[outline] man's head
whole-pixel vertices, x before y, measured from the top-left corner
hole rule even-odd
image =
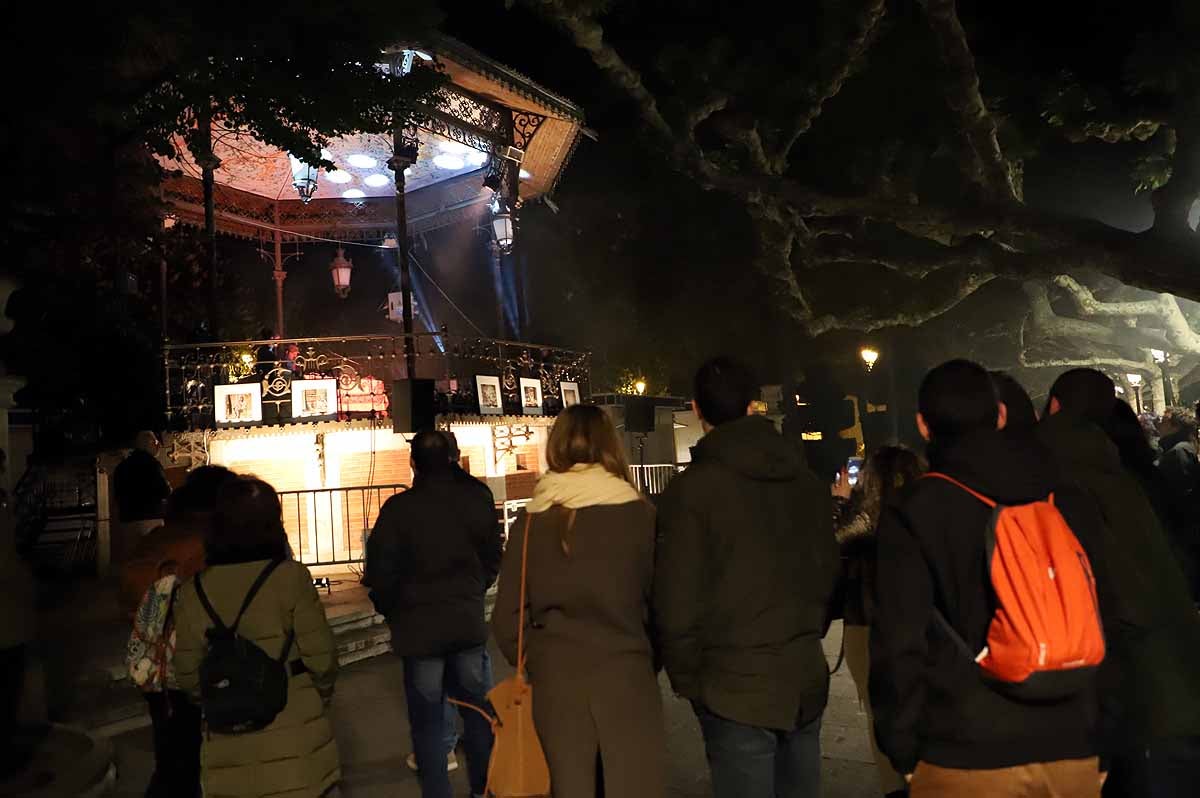
[[[1115,385],[1109,377],[1094,369],[1078,368],[1061,374],[1050,389],[1046,415],[1052,415],[1062,412],[1074,417],[1083,419],[1104,427],[1108,424],[1116,401]]]
[[[1166,413],[1158,425],[1157,431],[1160,437],[1164,438],[1178,435],[1188,440],[1195,440],[1197,433],[1197,421],[1194,415],[1185,409],[1173,409]]]
[[[709,427],[717,427],[747,415],[751,403],[759,397],[759,387],[753,374],[744,364],[727,357],[719,357],[706,362],[695,375],[693,407],[703,424]]]
[[[219,492],[227,484],[238,479],[238,475],[229,469],[218,465],[206,465],[197,468],[189,473],[183,484],[171,494],[168,500],[166,513],[169,520],[176,520],[182,517],[211,513],[215,511]]]
[[[159,442],[157,436],[152,431],[144,430],[137,433],[134,440],[134,449],[153,455],[157,455],[159,448]]]
[[[449,472],[451,463],[450,456],[450,447],[444,434],[437,431],[426,431],[417,434],[411,442],[411,454],[413,467],[419,476],[429,476]]]
[[[993,381],[986,369],[975,363],[962,359],[946,362],[930,371],[919,388],[917,423],[921,435],[926,441],[954,439],[976,431],[1001,429],[1005,426],[1007,412],[997,395]]]
[[[452,463],[458,463],[461,458],[461,453],[455,432],[446,430],[442,432],[446,439],[449,451],[449,458]]]

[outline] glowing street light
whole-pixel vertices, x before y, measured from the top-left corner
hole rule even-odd
[[[302,202],[306,204],[310,201],[316,192],[318,181],[318,169],[302,161],[293,155],[289,155],[290,162],[293,179],[293,186],[296,190]]]
[[[879,357],[879,352],[871,347],[863,347],[860,351],[860,356],[869,372],[873,370],[873,368]]]
[[[1142,393],[1143,376],[1138,373],[1129,373],[1125,375],[1130,385],[1134,390],[1135,394],[1135,410],[1140,416],[1143,412]]]
[[[639,380],[635,382],[634,388],[636,392],[639,396],[644,395],[647,387],[645,380]]]
[[[346,298],[350,292],[350,284],[353,265],[351,260],[345,257],[343,247],[338,247],[336,255],[330,266],[330,272],[338,298]]]
[[[1141,375],[1137,373],[1129,373],[1125,375],[1127,380],[1132,387],[1137,388],[1142,385],[1143,379]]]
[[[1167,355],[1164,350],[1154,349],[1149,349],[1150,353],[1155,363],[1162,364],[1166,361]]]

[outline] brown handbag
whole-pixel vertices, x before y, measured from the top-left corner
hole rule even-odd
[[[513,676],[498,683],[487,695],[496,715],[489,715],[483,709],[452,700],[456,704],[478,711],[487,716],[491,722],[495,739],[488,769],[486,795],[490,798],[551,798],[550,773],[544,752],[534,724],[532,687],[526,676],[525,623],[527,558],[532,516],[527,514],[523,539],[516,671]]]

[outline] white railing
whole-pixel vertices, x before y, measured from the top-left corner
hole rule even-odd
[[[635,465],[630,467],[631,474],[638,490],[649,495],[658,495],[664,492],[671,479],[682,469],[674,464],[655,464],[653,465]]]

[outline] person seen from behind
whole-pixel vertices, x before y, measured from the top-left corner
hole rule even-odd
[[[906,795],[906,783],[879,749],[875,738],[868,686],[869,662],[869,630],[875,602],[876,554],[876,532],[883,509],[891,505],[902,490],[913,483],[927,469],[924,461],[915,453],[903,447],[888,446],[878,449],[867,458],[852,491],[847,490],[849,480],[844,475],[834,488],[834,497],[844,499],[838,505],[835,536],[846,564],[845,597],[843,616],[843,643],[846,662],[856,686],[860,702],[867,714],[870,739],[883,793],[890,798]]]
[[[484,612],[485,593],[498,574],[503,544],[490,490],[457,480],[452,469],[449,444],[442,432],[428,431],[417,434],[410,445],[415,477],[412,488],[390,498],[382,508],[368,542],[364,584],[369,587],[371,600],[392,629],[392,650],[402,658],[409,721],[423,798],[451,798],[451,786],[447,775],[448,697],[483,708],[493,683],[485,648],[488,635]],[[476,711],[465,712],[463,742],[473,796],[483,795],[494,737],[488,721]]]
[[[536,726],[547,757],[555,798],[594,798],[597,794],[597,761],[604,794],[629,798],[662,798],[665,794],[666,744],[663,715],[649,628],[655,540],[654,509],[632,485],[621,439],[601,407],[577,404],[562,411],[551,430],[547,450],[549,470],[538,483],[532,500],[516,521],[506,552],[492,625],[498,644],[511,664],[516,666],[523,549],[529,536],[526,571],[528,672],[536,697],[533,707]]]
[[[876,604],[870,631],[870,691],[879,744],[898,772],[909,776],[911,796],[1014,798],[1021,796],[1098,796],[1101,782],[1095,739],[1098,713],[1093,675],[1078,670],[1069,688],[1050,696],[1034,696],[983,671],[997,607],[988,534],[1002,532],[993,505],[1016,508],[1050,499],[1056,512],[1041,504],[1046,531],[1059,512],[1076,538],[1084,542],[1100,533],[1101,522],[1093,504],[1080,493],[1057,491],[1054,472],[1031,437],[1004,435],[1007,412],[986,369],[958,359],[938,366],[925,377],[919,390],[917,426],[927,445],[931,473],[907,487],[897,503],[883,510],[877,536]],[[1077,552],[1069,566],[1081,594],[1074,596],[1095,633],[1095,642],[1101,641],[1090,572],[1084,552]],[[1038,651],[1025,661],[1038,661]]]
[[[252,477],[239,477],[219,489],[216,512],[206,538],[206,568],[181,588],[175,604],[176,638],[175,668],[179,687],[200,701],[203,664],[216,623],[200,597],[199,586],[222,624],[230,628],[272,658],[283,661],[288,678],[285,706],[270,724],[260,730],[236,734],[221,734],[208,728],[202,742],[202,785],[205,798],[315,798],[329,794],[341,779],[340,757],[328,714],[338,668],[334,638],[308,568],[290,559],[279,499],[271,485]],[[251,589],[266,574],[256,593]]]
[[[165,526],[147,534],[138,543],[130,560],[121,569],[119,596],[123,607],[133,616],[133,631],[127,651],[127,663],[132,680],[142,691],[148,705],[153,731],[155,769],[146,793],[147,798],[166,798],[198,796],[200,788],[201,711],[179,687],[175,673],[174,608],[180,586],[205,567],[205,545],[220,489],[238,478],[231,470],[218,466],[201,466],[190,473],[184,484],[169,497]]]
[[[1102,428],[1112,418],[1116,399],[1113,381],[1094,369],[1075,369],[1062,374],[1051,388],[1048,409],[1037,436],[1053,457],[1064,480],[1089,494],[1100,507],[1108,531],[1092,564],[1108,573],[1100,579],[1100,608],[1104,615],[1108,655],[1099,675],[1105,709],[1103,743],[1112,761],[1104,792],[1106,798],[1180,798],[1194,795],[1200,774],[1200,623],[1183,575],[1150,500]]]
[[[829,675],[821,644],[839,564],[832,528],[832,507],[827,485],[808,469],[800,443],[784,438],[769,419],[749,412],[760,390],[747,366],[723,356],[705,363],[695,376],[694,408],[706,433],[693,451],[692,465],[670,483],[659,504],[654,606],[664,664],[675,692],[692,703],[701,724],[716,798],[800,798],[820,794],[820,723],[828,697]]]
[[[1159,444],[1162,453],[1158,461],[1158,470],[1169,501],[1170,522],[1166,530],[1185,574],[1194,602],[1200,603],[1200,463],[1196,450],[1197,427],[1196,418],[1189,411],[1176,409],[1168,412],[1158,424]]]
[[[152,431],[141,431],[136,435],[132,451],[114,470],[113,487],[119,521],[128,526],[139,535],[143,535],[163,524],[166,501],[171,491],[163,466],[158,459],[159,443],[157,436]]]

